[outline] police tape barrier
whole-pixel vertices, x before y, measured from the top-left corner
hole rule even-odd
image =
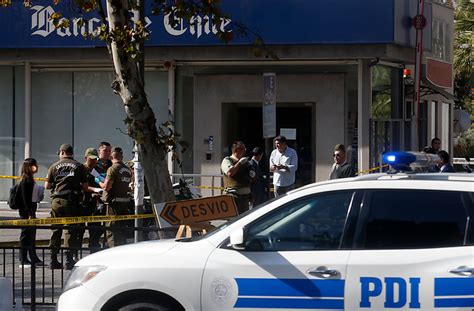
[[[224,187],[208,186],[194,186],[194,185],[191,187],[202,189],[207,189],[218,190],[222,190],[226,189]]]
[[[367,173],[378,170],[382,168],[388,167],[388,164],[384,164],[386,165],[383,165],[368,169],[357,172],[356,175],[359,175]],[[193,185],[192,187],[200,189],[220,190],[224,190],[225,189],[224,187],[208,186],[197,186]],[[17,179],[21,178],[19,176],[1,175],[0,174],[0,179]],[[47,181],[47,179],[45,178],[35,178],[35,180],[42,181]]]
[[[390,165],[386,164],[384,165],[383,165],[372,168],[364,170],[361,171],[356,173],[356,175],[359,175],[374,171],[378,170],[382,168],[388,167]]]
[[[153,218],[156,216],[153,214],[140,214],[138,215],[128,215],[106,216],[87,216],[75,217],[53,218],[49,218],[13,220],[4,220],[0,221],[0,226],[27,226],[50,225],[64,225],[84,223],[106,222],[117,221],[122,221],[126,220],[139,219]]]
[[[18,179],[21,177],[17,176],[5,175],[0,175],[0,179]],[[45,178],[34,178],[35,180],[40,181],[47,181],[47,179]]]

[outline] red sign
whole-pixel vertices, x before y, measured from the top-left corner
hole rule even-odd
[[[427,58],[426,62],[426,78],[433,84],[442,88],[453,88],[453,76],[452,65],[453,64],[430,58]]]
[[[420,30],[424,28],[425,27],[427,22],[426,18],[422,15],[415,15],[417,16],[413,17],[412,23],[415,28]]]

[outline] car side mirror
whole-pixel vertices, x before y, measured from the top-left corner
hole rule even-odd
[[[231,247],[237,250],[241,250],[245,249],[244,242],[244,232],[243,228],[239,228],[231,232],[230,237],[230,243]]]

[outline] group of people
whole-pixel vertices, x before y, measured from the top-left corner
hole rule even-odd
[[[103,215],[127,215],[130,211],[131,198],[129,185],[132,181],[132,171],[123,161],[123,150],[119,147],[112,148],[109,142],[101,142],[98,149],[86,148],[84,156],[84,164],[74,159],[73,148],[69,143],[61,145],[58,152],[59,160],[49,167],[44,188],[51,190],[51,218]],[[233,143],[231,149],[232,154],[222,159],[221,168],[223,173],[224,193],[234,196],[239,214],[243,213],[253,206],[259,205],[267,200],[266,183],[260,167],[264,151],[259,147],[253,148],[251,158],[247,157],[246,145],[240,140]],[[285,136],[276,136],[273,141],[275,148],[271,153],[269,159],[269,170],[273,175],[274,196],[278,197],[295,188],[295,174],[298,168],[298,157],[296,151],[289,146]],[[20,205],[19,214],[22,219],[36,219],[37,201],[34,194],[35,184],[34,176],[38,171],[37,160],[27,157],[22,165],[20,187],[22,204]],[[100,240],[105,231],[108,248],[125,244],[127,233],[123,230],[105,230],[98,224],[93,223],[89,230],[89,248],[92,253],[101,248]],[[70,226],[66,231],[64,241],[66,260],[66,269],[73,269],[78,250],[82,245],[85,228],[78,226]],[[345,145],[339,144],[334,147],[333,157],[334,161],[328,179],[334,179],[352,177],[356,175],[354,168],[347,162]],[[20,241],[21,248],[20,259],[23,265],[34,263],[38,265],[42,264],[35,251],[35,242],[36,228],[25,228],[21,230]],[[439,159],[436,170],[440,172],[454,172],[448,153],[440,149],[441,141],[434,137],[430,146],[424,147],[423,152],[438,155]],[[51,256],[50,269],[62,269],[63,265],[58,260],[58,255],[61,244],[62,227],[54,228],[50,241]],[[123,222],[110,222],[108,225],[123,226]]]
[[[263,150],[259,147],[255,147],[252,151],[252,159],[246,158],[247,150],[245,144],[240,140],[234,142],[231,147],[231,155],[224,158],[221,164],[221,169],[223,173],[224,189],[224,194],[232,195],[236,203],[239,215],[250,208],[250,203],[253,207],[267,201],[268,197],[265,191],[265,182],[259,164],[263,156]],[[269,161],[269,169],[273,174],[274,197],[278,197],[293,189],[295,184],[295,173],[298,167],[298,159],[296,151],[288,146],[286,137],[282,136],[277,136],[274,140],[275,149],[271,153]]]
[[[248,210],[251,205],[255,206],[266,201],[268,197],[265,191],[265,184],[259,164],[263,156],[263,150],[259,147],[255,147],[252,151],[252,159],[246,158],[247,150],[245,144],[239,140],[233,143],[231,147],[231,155],[224,158],[221,164],[221,170],[223,174],[224,188],[224,194],[232,195],[235,200],[239,214]],[[269,171],[273,173],[273,182],[274,196],[278,197],[295,188],[295,173],[298,167],[298,157],[296,151],[288,146],[287,139],[283,136],[278,136],[273,139],[275,149],[271,153],[269,160]],[[329,180],[342,178],[355,177],[357,174],[354,168],[347,160],[346,147],[342,144],[338,144],[334,147],[333,154],[333,158],[334,162],[329,175]],[[444,150],[440,150],[441,142],[440,138],[432,138],[431,145],[424,148],[423,152],[438,155],[437,165],[432,168],[432,171],[441,172],[456,172],[450,162],[450,155]]]
[[[129,192],[129,186],[132,180],[132,171],[123,161],[123,150],[119,147],[113,147],[107,142],[101,142],[98,149],[86,148],[84,156],[84,164],[74,159],[73,147],[69,144],[61,145],[58,152],[59,160],[49,167],[44,188],[51,190],[51,218],[105,215],[124,215],[129,214],[129,208],[132,201]],[[31,219],[36,218],[37,203],[32,199],[32,190],[35,184],[34,176],[38,171],[37,160],[28,157],[23,164],[20,185],[23,203],[20,207],[19,211],[21,219]],[[104,230],[99,223],[92,223],[89,232],[89,248],[92,253],[101,248],[100,240],[105,232],[108,247],[112,247],[125,244],[126,240],[126,232],[122,230]],[[78,251],[82,246],[85,228],[75,225],[71,225],[65,231],[64,243],[66,259],[65,268],[69,270],[73,268]],[[23,266],[34,262],[37,266],[42,264],[35,251],[35,229],[22,229],[20,240],[21,249],[20,259]],[[53,230],[49,246],[51,250],[51,260],[49,265],[51,269],[62,269],[64,265],[58,260],[63,228],[58,227]],[[107,225],[123,226],[123,222],[111,222]]]

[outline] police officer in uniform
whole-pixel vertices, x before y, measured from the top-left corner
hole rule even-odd
[[[132,179],[132,173],[129,167],[123,163],[123,153],[121,147],[116,147],[112,149],[112,166],[108,169],[103,189],[104,189],[104,193],[102,199],[107,205],[107,215],[111,216],[118,215],[128,215],[131,199],[128,194],[129,190],[129,185]],[[107,230],[107,238],[108,246],[111,247],[117,246],[125,244],[127,233],[123,230]],[[110,222],[110,226],[122,227],[126,226],[124,221],[120,221],[116,222]]]
[[[84,166],[73,158],[73,147],[69,144],[64,144],[60,146],[58,153],[60,160],[52,165],[48,171],[44,188],[53,190],[51,196],[52,200],[51,204],[52,208],[51,213],[52,218],[81,216],[80,206],[80,202],[82,191],[86,191],[88,185],[86,171]],[[78,229],[68,229],[65,234],[64,245],[67,249],[66,252],[66,269],[71,270],[75,263],[73,259],[73,250],[80,247]],[[51,256],[50,269],[62,269],[62,265],[57,258],[61,244],[62,229],[54,229],[50,240]]]
[[[232,155],[224,158],[221,164],[221,169],[224,175],[223,177],[224,185],[224,194],[228,194],[233,196],[235,200],[239,215],[249,209],[249,204],[251,200],[251,184],[256,175],[255,169],[253,167],[249,162],[248,157],[245,157],[246,151],[246,147],[242,141],[235,141],[232,145],[231,149],[232,151]]]
[[[99,158],[97,150],[93,148],[88,148],[85,152],[85,160],[84,165],[86,169],[87,173],[88,188],[83,197],[81,210],[83,216],[97,216],[102,214],[98,207],[102,190],[99,184],[95,181],[95,177],[93,173]],[[89,233],[89,249],[91,253],[98,251],[100,248],[100,238],[104,233],[104,229],[99,228],[88,229]],[[101,223],[91,223],[87,225],[98,227]],[[80,240],[82,242],[83,235],[85,230],[81,229]]]

